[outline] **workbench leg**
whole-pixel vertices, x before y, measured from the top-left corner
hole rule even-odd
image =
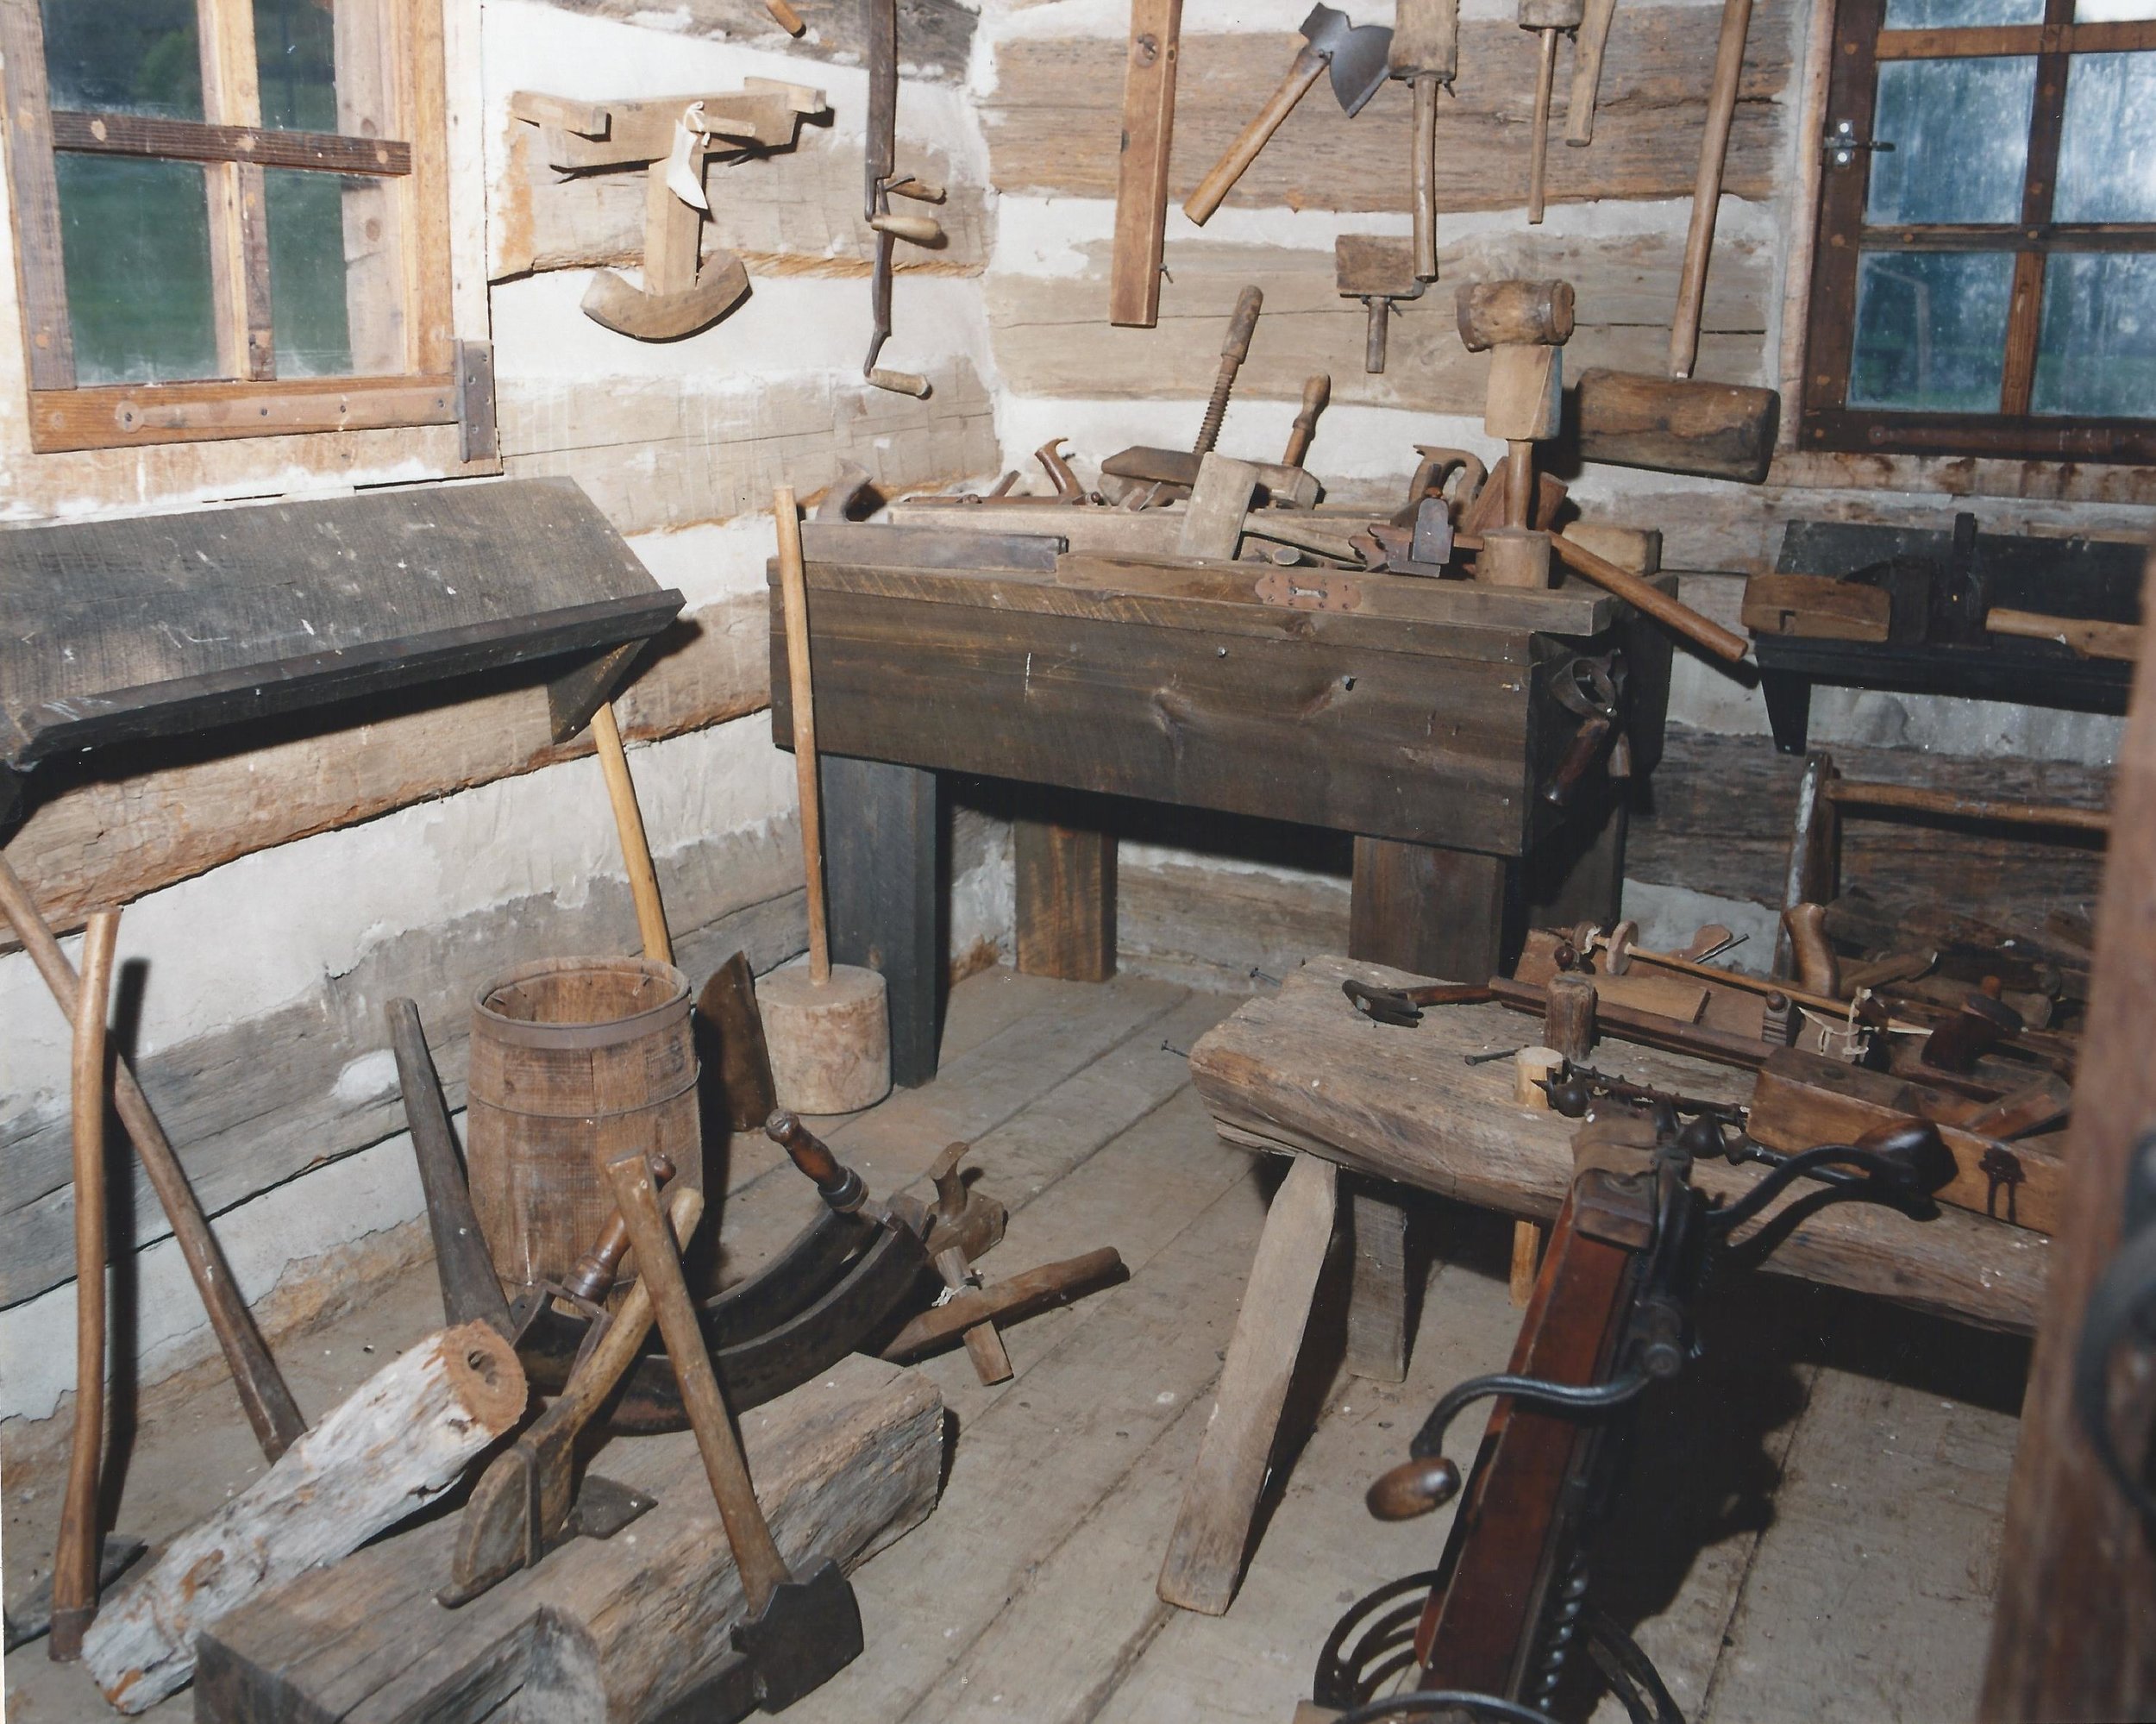
[[[1105,981],[1114,975],[1116,964],[1117,841],[1113,835],[1020,818],[1014,821],[1016,968],[1022,973],[1081,981]]]
[[[1808,730],[1808,714],[1814,680],[1809,676],[1785,671],[1761,669],[1759,684],[1777,750],[1788,755],[1802,755],[1806,750]]]
[[[1606,928],[1614,924],[1620,913],[1629,812],[1626,781],[1613,782],[1595,802],[1573,810],[1566,826],[1535,850],[1528,862],[1527,921],[1532,927],[1571,927],[1587,920]]]
[[[1336,1169],[1322,1158],[1299,1154],[1271,1203],[1220,1377],[1213,1412],[1205,1430],[1157,1584],[1158,1595],[1170,1604],[1213,1615],[1225,1614],[1235,1595],[1284,1406],[1332,1233],[1336,1210]]]
[[[830,940],[834,962],[872,968],[884,975],[887,991],[893,1082],[918,1088],[937,1072],[940,986],[946,969],[938,866],[937,785],[932,771],[824,754],[820,762]]]
[[[1381,1191],[1356,1188],[1351,1192],[1351,1222],[1353,1257],[1345,1357],[1346,1368],[1354,1375],[1376,1382],[1396,1382],[1405,1380],[1411,1338],[1411,1293],[1407,1247],[1407,1213],[1400,1203]]]
[[[1354,842],[1349,956],[1443,979],[1479,983],[1498,971],[1502,954],[1510,863],[1505,858],[1484,854],[1358,836]]]

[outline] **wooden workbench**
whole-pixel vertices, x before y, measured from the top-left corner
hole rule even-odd
[[[1635,775],[1649,772],[1659,753],[1670,655],[1667,638],[1598,589],[1575,584],[1541,592],[1495,590],[1468,582],[1069,553],[1056,517],[1089,511],[1037,508],[941,511],[1002,525],[1002,531],[812,523],[804,530],[834,954],[883,970],[891,988],[893,1077],[917,1083],[933,1073],[935,989],[944,956],[937,933],[937,774],[955,773],[1295,823],[1356,835],[1350,948],[1356,956],[1426,969],[1488,975],[1532,912],[1547,920],[1614,917],[1622,876],[1623,799],[1598,765],[1563,808],[1541,794],[1583,719],[1560,695],[1579,658],[1622,651],[1628,671],[1626,725]],[[1017,830],[1019,968],[1073,980],[1102,980],[1114,967],[1114,843],[1101,805],[1064,796]],[[774,737],[791,746],[783,618],[774,590]]]
[[[1469,1066],[1466,1056],[1539,1042],[1540,1019],[1494,1004],[1432,1007],[1413,1029],[1379,1025],[1358,1013],[1339,987],[1348,976],[1390,986],[1428,979],[1339,958],[1312,958],[1274,994],[1249,1001],[1191,1048],[1190,1073],[1223,1138],[1246,1147],[1294,1156],[1294,1164],[1272,1205],[1221,1380],[1219,1405],[1191,1478],[1160,1588],[1168,1601],[1218,1614],[1232,1600],[1316,1283],[1335,1230],[1337,1170],[1413,1187],[1531,1221],[1553,1219],[1572,1181],[1574,1120],[1516,1104],[1511,1060]],[[1844,1203],[1811,1215],[1764,1263],[1769,1270],[1883,1297],[1985,1327],[2025,1332],[2034,1330],[2052,1251],[2046,1236],[1952,1207],[1921,1224],[1881,1207]],[[1356,1335],[1386,1332],[1407,1301],[1396,1224],[1381,1188],[1354,1193],[1355,1273],[1349,1365],[1359,1374],[1398,1380],[1405,1354],[1357,1356]],[[1605,1039],[1592,1056],[1597,1069],[1708,1100],[1745,1100],[1752,1073]],[[1701,1163],[1694,1175],[1702,1189],[1733,1197],[1755,1184],[1764,1169]]]

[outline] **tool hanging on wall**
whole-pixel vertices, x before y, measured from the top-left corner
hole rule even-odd
[[[1392,32],[1382,26],[1354,26],[1346,14],[1322,3],[1314,5],[1300,28],[1303,42],[1282,83],[1184,203],[1185,212],[1194,223],[1203,225],[1321,73],[1330,71],[1332,91],[1344,113],[1351,118],[1359,113],[1386,80]]]
[[[1395,25],[1387,59],[1390,77],[1408,82],[1412,90],[1411,187],[1413,207],[1413,273],[1420,281],[1435,280],[1438,275],[1435,219],[1437,166],[1434,144],[1439,88],[1450,93],[1457,73],[1458,38],[1458,0],[1396,0]],[[1366,368],[1382,372],[1382,362]]]
[[[1365,373],[1382,373],[1386,368],[1389,317],[1395,304],[1420,298],[1427,281],[1416,272],[1413,240],[1398,237],[1344,235],[1336,237],[1336,290],[1344,298],[1360,299],[1367,312]]]
[[[1519,0],[1517,19],[1520,28],[1538,32],[1540,41],[1533,113],[1526,218],[1530,224],[1539,224],[1544,220],[1549,124],[1552,97],[1557,36],[1578,30],[1584,16],[1584,0]]]
[[[642,287],[637,288],[612,270],[596,271],[581,304],[586,315],[615,332],[647,341],[679,339],[707,327],[731,310],[749,290],[745,268],[730,253],[715,250],[708,260],[699,259],[701,224],[711,208],[702,184],[706,166],[715,156],[762,154],[793,146],[801,118],[830,112],[822,91],[775,80],[749,77],[739,91],[659,99],[595,103],[521,91],[511,97],[511,117],[538,128],[543,160],[563,175],[643,165],[647,172]]]
[[[942,188],[897,172],[895,134],[899,72],[897,0],[864,0],[865,54],[868,75],[868,119],[864,162],[864,219],[875,235],[872,280],[872,336],[862,373],[873,386],[919,398],[930,394],[930,384],[920,375],[878,367],[881,353],[892,332],[892,300],[895,243],[901,239],[926,248],[943,245],[943,230],[931,216],[893,214],[892,197],[940,204],[946,195]]]
[[[1132,0],[1125,86],[1109,302],[1109,322],[1117,326],[1152,328],[1156,324],[1178,64],[1181,0]]]
[[[1576,391],[1581,453],[1587,460],[1759,483],[1767,476],[1779,425],[1779,395],[1771,389],[1692,381],[1702,318],[1705,286],[1752,0],[1725,0],[1671,336],[1667,378],[1595,368],[1582,372]]]
[[[1583,19],[1576,32],[1572,78],[1567,106],[1565,142],[1570,147],[1583,147],[1591,143],[1603,60],[1616,0],[1585,0]]]

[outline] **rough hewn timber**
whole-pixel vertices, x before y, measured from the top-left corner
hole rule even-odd
[[[1716,34],[1695,8],[1659,6],[1621,14],[1609,37],[1593,147],[1551,153],[1548,202],[1683,197],[1691,192]],[[983,104],[994,183],[1003,191],[1114,196],[1125,41],[1115,37],[1014,40],[998,50],[996,89]],[[1404,210],[1408,205],[1411,92],[1390,81],[1351,122],[1330,101],[1307,100],[1290,116],[1230,196],[1230,206]],[[1463,22],[1457,93],[1440,109],[1438,207],[1444,210],[1509,209],[1525,202],[1537,40],[1506,18]],[[1185,197],[1288,70],[1300,41],[1291,34],[1185,34],[1181,41],[1170,195]],[[1725,191],[1746,199],[1770,196],[1779,183],[1781,120],[1777,103],[1790,76],[1788,0],[1767,0],[1756,11],[1728,155]]]

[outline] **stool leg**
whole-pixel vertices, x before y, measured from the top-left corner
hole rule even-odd
[[[1509,1282],[1510,1301],[1515,1307],[1524,1308],[1529,1304],[1538,1275],[1544,1239],[1542,1227],[1533,1220],[1520,1219],[1514,1223]]]
[[[1158,1581],[1158,1595],[1170,1604],[1213,1615],[1225,1614],[1235,1595],[1285,1401],[1332,1234],[1336,1211],[1336,1169],[1320,1158],[1299,1154],[1274,1200],[1260,1240],[1219,1385],[1214,1411],[1206,1429]]]
[[[1406,1377],[1410,1338],[1408,1331],[1409,1293],[1406,1245],[1407,1213],[1400,1204],[1375,1192],[1356,1189],[1351,1194],[1353,1266],[1349,1311],[1345,1363],[1351,1374],[1376,1382],[1400,1382]]]

